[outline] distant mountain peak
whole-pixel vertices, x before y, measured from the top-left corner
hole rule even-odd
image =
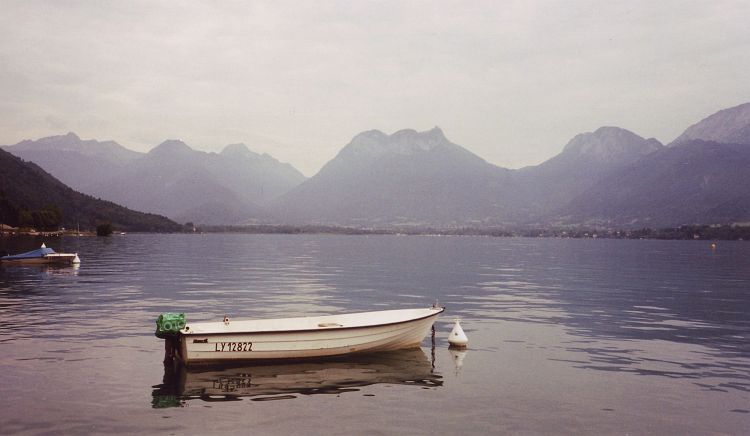
[[[119,166],[139,157],[143,154],[130,150],[111,140],[101,141],[94,139],[82,140],[73,131],[66,134],[46,137],[35,140],[25,140],[8,147],[9,151],[23,158],[43,165],[46,169],[55,168],[55,177],[60,177],[62,169],[62,174],[70,174],[80,171],[71,169],[70,173],[62,168],[70,164],[61,163],[55,165],[54,161],[60,157],[58,153],[73,153],[79,156],[85,156],[96,159],[100,159]],[[64,182],[80,188],[74,180],[68,179]]]
[[[578,134],[564,147],[563,154],[571,156],[580,156],[601,162],[610,163],[620,162],[624,160],[630,160],[653,152],[662,147],[661,143],[654,138],[646,139],[628,130],[612,126],[603,126],[592,132]]]
[[[351,142],[353,143],[368,140],[378,140],[378,141],[387,139],[388,135],[381,131],[376,129],[364,131],[354,136]]]
[[[24,140],[19,144],[34,143],[46,144],[51,143],[56,143],[73,144],[81,142],[80,136],[73,132],[69,132],[64,135],[55,135],[41,138],[35,141],[30,139]]]
[[[750,102],[736,106],[721,110],[688,127],[683,133],[670,144],[670,146],[676,145],[690,140],[697,139],[722,143],[729,143],[750,144]]]
[[[236,143],[234,144],[230,144],[224,147],[224,149],[219,153],[224,156],[239,156],[255,158],[259,158],[261,155],[258,154],[249,149],[246,144],[242,143]]]
[[[439,146],[451,144],[440,128],[436,127],[430,130],[421,132],[411,129],[403,129],[389,135],[377,130],[364,131],[354,137],[350,143],[340,151],[339,157],[345,158],[356,156],[377,156],[388,154],[410,155],[431,150]]]
[[[273,203],[273,213],[293,222],[311,222],[361,225],[365,224],[404,223],[410,225],[427,225],[431,223],[456,223],[471,219],[475,224],[489,217],[494,217],[503,208],[507,198],[502,190],[510,180],[509,171],[488,163],[464,148],[449,141],[438,127],[420,132],[413,129],[401,129],[389,135],[377,130],[369,130],[358,134],[344,148],[315,175],[290,191]]]
[[[245,152],[250,151],[246,144],[242,143],[233,143],[235,144],[230,144],[226,145],[222,151],[222,153],[229,153],[240,152],[244,153]]]
[[[393,139],[410,138],[414,138],[418,136],[420,134],[414,129],[404,129],[397,131],[389,136]]]
[[[594,135],[603,136],[609,136],[626,134],[635,134],[630,131],[626,129],[620,127],[614,126],[601,126],[593,132]]]
[[[80,145],[82,141],[78,135],[73,132],[69,132],[64,135],[55,135],[34,140],[28,139],[21,142],[17,145],[29,146],[29,145],[41,148],[53,144],[57,147],[68,147],[76,145]]]
[[[151,150],[148,154],[153,155],[179,154],[183,154],[194,150],[191,148],[181,140],[170,139],[163,142]]]
[[[395,142],[399,142],[410,141],[418,144],[422,150],[430,149],[436,145],[449,142],[442,131],[439,127],[435,127],[427,131],[419,132],[413,129],[406,129],[395,132],[390,138]]]
[[[441,128],[437,126],[436,126],[431,129],[430,130],[425,132],[427,134],[433,137],[446,139],[444,134]]]

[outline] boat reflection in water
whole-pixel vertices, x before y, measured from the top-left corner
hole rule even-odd
[[[405,350],[348,356],[323,360],[277,363],[265,365],[255,364],[241,367],[221,368],[188,368],[165,365],[164,383],[153,388],[152,408],[181,407],[189,400],[200,399],[206,401],[236,401],[249,396],[254,401],[286,399],[296,398],[295,394],[305,395],[322,394],[337,394],[356,391],[361,387],[377,384],[395,384],[419,386],[424,388],[443,386],[442,377],[434,371],[433,365],[421,349]]]
[[[10,264],[2,263],[0,266],[0,277],[9,281],[13,279],[14,283],[24,283],[25,280],[42,279],[51,276],[78,276],[80,271],[80,264],[74,264],[70,265],[62,264]]]

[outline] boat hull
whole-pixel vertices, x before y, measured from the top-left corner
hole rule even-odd
[[[7,264],[40,265],[41,264],[66,265],[71,265],[75,263],[76,254],[69,254],[57,253],[54,255],[49,255],[41,257],[9,259],[0,259],[0,262]]]
[[[419,347],[422,341],[428,334],[437,317],[443,311],[442,307],[432,309],[404,310],[404,318],[382,324],[352,323],[349,327],[344,319],[348,318],[334,316],[309,318],[317,322],[315,328],[280,331],[253,331],[241,332],[180,334],[179,339],[179,350],[176,357],[186,365],[219,364],[247,361],[258,361],[284,359],[318,358],[345,355],[355,353],[366,353],[398,350]],[[371,312],[363,314],[375,319],[377,312]],[[382,311],[393,316],[394,311]],[[352,319],[358,314],[348,315]]]
[[[0,257],[0,263],[7,264],[61,264],[66,265],[80,263],[77,254],[65,253],[58,253],[44,244],[38,249],[27,252],[14,255],[9,255]]]

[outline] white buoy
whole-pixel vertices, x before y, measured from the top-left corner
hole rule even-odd
[[[81,261],[79,257],[76,253],[74,258],[72,262],[75,266],[76,265],[81,263]]]
[[[41,248],[46,248],[46,246],[44,242],[41,246]]]
[[[461,327],[458,319],[456,319],[452,330],[449,336],[448,341],[451,347],[460,348],[465,348],[468,344],[468,339],[466,335]]]

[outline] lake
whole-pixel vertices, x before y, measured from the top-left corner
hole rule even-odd
[[[259,434],[750,434],[750,242],[720,242],[714,250],[707,241],[680,241],[393,236],[172,234],[164,235],[128,234],[102,238],[64,238],[43,241],[58,251],[78,251],[83,263],[78,268],[0,266],[0,426],[3,434],[92,433]],[[447,309],[436,324],[435,338],[426,337],[421,349],[348,359],[188,371],[163,367],[164,343],[153,336],[156,316],[165,311],[185,311],[189,322],[230,318],[278,317],[429,306],[437,301]],[[465,353],[448,349],[447,336],[458,317],[471,343]],[[1,249],[15,252],[37,248],[42,239],[3,239]]]

